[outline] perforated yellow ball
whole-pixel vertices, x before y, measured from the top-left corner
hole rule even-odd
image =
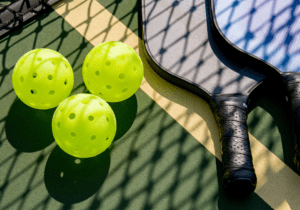
[[[74,95],[66,99],[59,105],[54,114],[52,122],[52,129],[55,140],[61,149],[70,155],[81,158],[87,158],[96,156],[106,150],[111,144],[114,138],[116,131],[116,119],[113,111],[107,102],[97,96],[90,94],[83,94]]]
[[[110,41],[98,45],[89,52],[84,61],[82,69],[82,74],[84,82],[87,88],[91,93],[100,97],[109,102],[119,102],[129,98],[138,90],[143,79],[144,71],[142,62],[135,50],[126,44],[116,41]]]
[[[40,109],[48,109],[56,107],[61,102],[69,96],[73,88],[74,78],[72,67],[64,56],[54,50],[43,48],[32,50],[23,55],[17,62],[14,68],[12,76],[12,83],[16,94],[23,103],[33,108]]]

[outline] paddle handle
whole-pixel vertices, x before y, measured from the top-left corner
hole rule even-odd
[[[235,196],[244,196],[253,192],[256,186],[257,180],[253,164],[248,133],[247,118],[247,107],[246,102],[247,97],[243,96],[215,96],[213,106],[212,106],[219,129],[219,135],[221,143],[222,152],[223,174],[223,186],[226,192]]]
[[[291,108],[292,115],[294,127],[294,136],[295,134],[294,141],[294,147],[295,151],[294,162],[297,167],[297,168],[300,172],[300,73],[294,73],[283,73],[284,78],[286,82],[287,92],[288,102]]]

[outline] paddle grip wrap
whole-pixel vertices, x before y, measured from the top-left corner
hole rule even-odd
[[[294,130],[294,148],[295,150],[294,163],[297,167],[297,168],[300,172],[300,73],[292,72],[294,73],[283,73],[283,76],[286,82],[287,93],[289,106],[291,107],[292,114],[293,118]]]
[[[249,140],[247,122],[247,104],[246,106],[247,96],[214,96],[214,103],[212,103],[212,107],[219,129],[219,135],[221,143],[223,168],[223,187],[228,193],[236,195],[243,195],[252,193],[255,189],[257,181],[253,164]]]

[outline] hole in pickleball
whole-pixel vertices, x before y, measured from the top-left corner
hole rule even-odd
[[[69,119],[74,119],[75,117],[75,113],[71,113],[69,116]]]
[[[125,92],[129,89],[126,88],[121,91],[124,92]]]
[[[58,122],[57,125],[57,127],[60,127],[60,122]]]
[[[66,68],[68,68],[68,65],[65,63],[64,63]]]
[[[96,71],[95,74],[97,76],[99,76],[99,71]]]
[[[71,136],[74,137],[76,136],[75,132],[71,132]]]
[[[126,74],[123,73],[119,74],[119,78],[122,79],[126,78],[125,77],[125,75]]]
[[[88,68],[89,64],[88,62],[86,65],[86,68]]]
[[[37,94],[37,92],[34,88],[33,90],[31,90],[32,95],[33,94]]]
[[[67,78],[64,82],[65,85],[67,85],[67,81],[68,83]]]
[[[111,65],[111,63],[112,62],[108,61],[106,63],[107,66]]]
[[[91,140],[95,140],[96,138],[96,136],[94,134],[91,138]]]
[[[109,136],[107,136],[106,140],[110,139],[109,138]]]
[[[53,79],[53,76],[52,75],[48,75],[48,79],[51,80]]]
[[[81,162],[81,160],[80,159],[76,159],[75,162],[76,164],[80,164]]]
[[[84,99],[80,102],[83,104],[88,104],[90,100],[88,99]]]
[[[52,64],[55,65],[58,63],[54,60],[52,60]]]
[[[49,93],[50,95],[54,95],[55,93],[54,89],[53,91],[52,89]]]
[[[109,122],[109,118],[107,116],[106,118],[107,122]]]
[[[64,175],[64,173],[62,171],[60,174],[61,179]]]
[[[40,61],[43,59],[40,57],[38,57],[37,60]]]
[[[24,82],[24,77],[22,75],[20,78],[21,83],[22,82]]]
[[[37,77],[37,73],[34,72],[32,75],[34,79],[35,78]]]
[[[104,105],[100,102],[99,101],[100,106],[102,106]]]
[[[93,122],[94,118],[93,116],[89,116],[88,118],[91,122],[92,120]]]
[[[109,85],[106,86],[107,89],[111,89],[111,86]]]

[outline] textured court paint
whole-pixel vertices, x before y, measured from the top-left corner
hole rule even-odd
[[[229,40],[231,42],[241,49],[254,55],[273,65],[282,72],[300,72],[300,33],[299,35],[300,27],[300,5],[298,0],[215,0],[215,11],[218,24],[222,32]]]
[[[214,148],[209,145],[215,144],[210,142],[219,142],[215,136],[212,140],[206,133],[203,135],[195,135],[199,127],[196,126],[191,129],[186,126],[190,120],[193,122],[201,121],[195,124],[200,125],[206,130],[205,126],[209,126],[209,130],[215,135],[217,134],[212,130],[217,130],[213,120],[212,116],[208,119],[203,121],[207,113],[211,112],[209,108],[205,109],[205,106],[199,106],[199,100],[197,99],[189,93],[183,94],[179,94],[178,90],[182,91],[182,90],[166,82],[159,77],[149,68],[145,68],[145,79],[140,88],[146,93],[158,104],[162,107],[178,122],[185,128],[214,155],[218,156],[215,152]],[[279,209],[284,208],[288,205],[293,206],[298,205],[298,201],[295,199],[290,199],[294,195],[289,193],[289,189],[292,188],[296,191],[300,189],[295,187],[295,183],[299,183],[300,181],[299,177],[277,157],[251,135],[250,136],[251,146],[257,150],[253,152],[254,162],[254,166],[258,169],[257,174],[259,180],[263,180],[257,189],[257,194],[275,209]],[[84,23],[88,13],[88,6],[81,0],[75,2],[68,1],[58,7],[54,7],[58,13],[62,15],[78,32],[84,36],[85,32],[95,36],[101,33],[108,25],[99,17],[94,17],[96,23],[98,20],[98,28],[85,26],[91,31],[88,32],[79,28],[80,23]],[[131,40],[126,39],[123,41],[138,50],[138,37],[130,39]],[[278,186],[280,190],[273,194],[265,193],[265,191],[271,190],[273,186]],[[94,13],[97,13],[96,10],[103,11],[103,6],[93,3]],[[283,174],[289,174],[289,176],[277,176],[278,170]],[[191,111],[192,110],[199,110],[199,107],[202,107],[201,114]],[[120,23],[118,31],[122,31],[125,27]],[[109,20],[115,20],[110,13],[111,18],[105,18]],[[173,111],[169,111],[170,106],[174,106]],[[75,16],[77,13],[78,18],[74,19],[70,18]],[[66,11],[67,8],[71,9],[67,14]],[[78,15],[79,10],[83,15]],[[265,181],[271,179],[270,183]],[[271,169],[275,166],[276,170]],[[189,110],[185,108],[189,106]],[[75,8],[74,11],[70,8]],[[94,40],[91,41],[95,44]],[[288,182],[289,180],[294,183]],[[107,39],[102,41],[108,41]]]
[[[141,0],[122,0],[124,1],[116,0],[97,0],[101,5],[115,17],[123,23],[124,25],[138,36],[138,13],[140,9],[139,6],[139,1]]]
[[[226,207],[229,201],[224,198],[224,194],[219,192],[219,185],[217,176],[220,164],[215,157],[147,95],[139,89],[132,99],[137,101],[137,107],[128,107],[123,109],[138,109],[136,115],[134,123],[125,136],[115,142],[111,154],[109,175],[98,192],[82,202],[74,204],[64,204],[56,201],[45,187],[50,185],[49,180],[44,178],[49,176],[49,159],[53,160],[53,154],[61,154],[55,144],[50,145],[42,151],[38,150],[30,153],[23,152],[19,149],[20,154],[16,154],[16,149],[11,146],[13,139],[5,140],[5,133],[1,134],[0,161],[0,184],[2,188],[0,199],[0,209],[13,210],[17,209],[32,210],[50,209],[55,210],[68,208],[77,210],[88,209],[113,209],[117,210],[124,209],[133,210],[154,209],[168,210],[172,208],[180,210],[193,208],[198,209],[202,208],[214,210],[219,205]],[[68,59],[74,70],[75,78],[74,93],[86,92],[81,75],[81,67],[85,57],[93,46],[82,37],[77,31],[55,12],[51,12],[47,17],[40,17],[25,26],[23,31],[16,31],[11,35],[0,41],[0,49],[8,52],[1,59],[2,63],[1,70],[5,75],[1,84],[0,119],[13,117],[9,111],[11,107],[17,104],[15,112],[23,112],[28,118],[27,109],[17,110],[21,106],[19,101],[14,103],[16,96],[12,91],[11,77],[12,69],[18,58],[25,52],[37,47],[47,47],[59,51]],[[75,157],[71,167],[62,163],[66,161],[56,161],[52,168],[58,166],[66,169],[56,175],[69,181],[73,177],[70,168],[77,166],[86,167],[83,159],[78,165]],[[258,206],[262,209],[271,209],[256,193],[250,200],[252,206]],[[248,202],[238,205],[232,202],[237,210],[240,205],[245,209],[251,209]],[[32,145],[45,140],[45,138],[36,138],[28,142]],[[0,131],[4,130],[5,124],[2,120]],[[40,118],[40,123],[46,120],[41,113]],[[188,119],[184,109],[182,119]],[[70,192],[68,199],[72,199],[73,192]],[[204,122],[202,127],[208,132]],[[56,191],[61,192],[61,188],[56,188]],[[36,132],[39,127],[31,129]],[[33,111],[29,114],[40,114]],[[22,139],[18,139],[21,144],[25,135]],[[176,91],[171,93],[176,96]],[[82,185],[82,191],[86,190]]]
[[[227,200],[223,194],[218,194],[218,185],[210,178],[216,176],[215,158],[170,117],[158,106],[154,103],[151,98],[161,101],[166,110],[172,104],[172,110],[182,110],[182,115],[178,114],[177,119],[182,120],[182,125],[186,126],[191,122],[197,122],[194,117],[199,115],[205,119],[202,125],[208,124],[210,132],[213,128],[214,124],[210,115],[202,101],[191,94],[185,95],[171,85],[161,88],[165,81],[160,80],[150,69],[146,79],[152,86],[147,85],[150,91],[151,99],[140,89],[136,94],[139,108],[135,122],[124,138],[117,141],[112,153],[111,174],[97,194],[85,201],[77,204],[64,205],[51,198],[44,187],[43,178],[44,168],[48,158],[55,145],[51,145],[44,150],[31,153],[22,153],[16,157],[16,151],[5,138],[5,133],[1,135],[1,152],[0,165],[2,173],[0,174],[1,186],[5,186],[1,196],[1,205],[10,207],[4,209],[30,209],[41,209],[50,208],[54,210],[63,208],[82,209],[107,209],[103,206],[109,206],[109,209],[125,209],[125,205],[129,204],[126,209],[142,209],[150,201],[150,207],[154,207],[153,202],[158,202],[156,206],[168,208],[176,196],[181,196],[187,191],[190,199],[178,200],[183,205],[174,202],[174,209],[190,209],[194,206],[209,209],[272,209],[255,194],[250,199],[241,202]],[[8,52],[1,59],[1,73],[9,72],[19,56],[35,47],[46,46],[57,50],[67,57],[74,68],[76,93],[84,91],[81,76],[81,66],[85,56],[93,46],[90,44],[56,13],[52,12],[46,17],[37,19],[25,26],[23,31],[18,31],[0,41],[0,48]],[[1,77],[0,105],[1,105],[0,119],[5,118],[15,98],[10,84],[11,74],[9,73]],[[297,198],[293,198],[293,192],[283,191],[281,200],[285,198],[292,209],[297,209]],[[170,174],[163,174],[164,166],[169,166],[174,171],[182,172],[181,182],[174,178],[174,172]],[[168,145],[174,145],[180,149],[182,145],[182,150],[175,150],[171,148],[169,152],[159,159],[161,152],[167,150]],[[147,168],[139,173],[135,173],[135,167],[147,163]],[[273,196],[267,189],[279,180],[268,181],[265,195]],[[143,149],[137,143],[145,145],[147,157],[136,151]],[[279,182],[286,180],[286,174],[292,174],[286,170],[282,170],[282,176]],[[176,164],[184,156],[186,161],[179,166],[175,164],[170,164],[169,160]],[[132,196],[131,192],[140,187],[139,195]],[[270,174],[277,165],[276,160],[272,167],[268,168]],[[284,186],[289,189],[297,188],[297,184]],[[156,169],[150,177],[148,173],[149,169]],[[161,183],[157,179],[160,174],[164,175]],[[2,121],[0,130],[3,131],[5,123]],[[193,131],[197,131],[199,127],[196,123]],[[187,108],[182,109],[175,104],[179,104]],[[208,137],[204,142],[212,142]],[[188,184],[183,180],[190,178]],[[267,165],[270,157],[266,156]],[[157,122],[163,122],[163,127]],[[193,108],[200,110],[193,112]],[[160,201],[156,198],[161,195]],[[150,146],[145,144],[153,142]],[[205,132],[205,136],[210,134]],[[217,140],[213,133],[213,138]],[[263,149],[261,154],[265,154]],[[282,202],[280,206],[286,204]],[[200,197],[196,196],[200,193]]]
[[[73,22],[77,25],[73,25],[74,29],[78,31],[87,40],[93,45],[95,46],[102,42],[111,41],[115,41],[115,40],[123,42],[127,44],[130,43],[137,43],[138,37],[130,30],[120,21],[95,0],[87,1],[78,0],[80,1],[65,0],[67,1],[60,1],[52,7],[68,22]],[[132,47],[136,50],[137,46]]]
[[[71,166],[65,164],[70,162],[58,159],[62,154],[57,145],[53,144],[43,150],[29,153],[22,152],[18,155],[10,143],[13,140],[2,140],[0,151],[0,182],[3,187],[0,197],[0,209],[14,210],[19,209],[30,210],[35,209],[40,210],[45,209],[58,210],[67,208],[76,210],[89,209],[109,209],[118,210],[122,209],[133,210],[154,209],[167,210],[172,209],[201,209],[214,210],[220,206],[224,209],[228,206],[232,209],[250,209],[254,206],[264,209],[272,209],[256,193],[246,202],[240,203],[226,199],[224,195],[219,192],[218,173],[220,162],[190,134],[146,94],[140,89],[132,99],[137,101],[137,107],[122,108],[125,110],[138,108],[134,123],[125,135],[114,143],[111,153],[109,174],[104,183],[98,191],[86,200],[73,204],[64,204],[55,200],[45,187],[51,185],[51,180],[61,178],[69,181],[76,178],[71,169],[77,166],[84,168],[89,171],[83,158],[80,164],[75,157]],[[81,76],[81,66],[87,53],[93,48],[76,30],[53,11],[47,17],[39,18],[27,25],[21,33],[15,33],[0,42],[0,48],[9,50],[9,56],[2,59],[5,64],[1,70],[6,66],[12,68],[17,59],[18,55],[22,55],[24,51],[28,51],[34,47],[48,47],[59,51],[69,60],[75,71],[75,93],[85,92]],[[10,92],[0,100],[0,107],[6,106],[10,108],[14,102],[16,95]],[[13,89],[10,82],[11,72],[9,72],[1,86],[1,94],[4,88]],[[43,178],[50,176],[48,172],[57,166],[64,169],[63,173],[57,173],[55,178]],[[1,110],[1,119],[5,117],[10,110]],[[62,188],[55,188],[53,183],[51,192],[56,191],[61,193]],[[59,154],[54,165],[49,164],[50,160],[55,160],[54,154]],[[45,139],[31,139],[31,145]],[[67,199],[72,199],[72,194],[79,192],[70,191]],[[182,119],[187,119],[184,109]],[[169,93],[176,96],[176,90]],[[41,114],[40,121],[45,120]],[[101,164],[94,163],[95,168]],[[26,113],[26,109],[18,111]],[[82,185],[82,191],[87,190]],[[67,33],[66,37],[59,36]],[[206,130],[205,122],[202,127]],[[6,138],[3,134],[1,139]],[[12,117],[8,113],[8,118]],[[43,29],[37,32],[39,28]]]

